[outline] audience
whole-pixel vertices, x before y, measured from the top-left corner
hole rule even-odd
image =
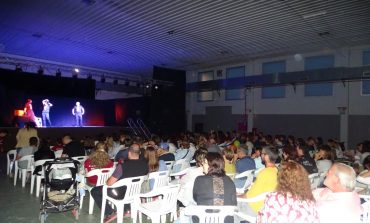
[[[366,185],[366,188],[369,184],[370,186],[370,155],[364,159],[363,164],[364,169],[359,175],[357,178],[357,180],[358,182]]]
[[[55,155],[53,151],[51,150],[50,149],[49,143],[45,140],[42,139],[38,150],[35,152],[34,153],[34,160],[35,162],[39,160],[50,159],[55,159]],[[40,174],[40,172],[42,169],[42,167],[40,166],[36,166],[34,171],[33,174]]]
[[[316,189],[313,193],[316,202],[320,223],[330,223],[334,222],[337,223],[360,222],[360,216],[362,212],[362,208],[360,203],[360,199],[357,193],[354,191],[356,182],[356,176],[355,172],[352,167],[345,164],[339,163],[335,163],[329,170],[326,177],[324,184],[327,188],[322,188]]]
[[[159,160],[168,161],[175,161],[175,157],[173,153],[169,152],[169,144],[167,143],[160,143],[160,146],[158,150],[159,158],[158,156]]]
[[[29,140],[29,146],[23,147],[21,148],[17,154],[16,159],[17,160],[18,160],[25,156],[29,155],[33,155],[34,153],[38,148],[38,138],[34,137],[31,137]],[[18,161],[18,167],[22,169],[26,169],[28,164],[28,161],[24,160],[25,161]]]
[[[16,138],[17,143],[16,144],[15,148],[19,150],[21,148],[30,146],[29,143],[30,138],[32,137],[36,137],[38,141],[38,132],[36,128],[36,126],[34,122],[29,122],[25,124],[25,128],[20,128],[17,133]]]
[[[228,174],[235,174],[236,172],[235,159],[236,161],[236,155],[232,149],[231,148],[227,148],[223,150],[223,156],[225,164],[225,173]]]
[[[110,168],[113,167],[113,163],[110,159],[108,154],[106,151],[106,146],[103,142],[99,142],[96,146],[94,151],[89,155],[89,157],[84,163],[85,173],[89,172],[94,169]],[[90,185],[96,185],[97,181],[97,176],[92,176],[88,178],[87,179],[87,183]]]
[[[262,147],[256,147],[256,148],[252,150],[252,154],[251,157],[254,161],[256,166],[256,169],[260,169],[265,167],[265,166],[262,162],[261,154],[262,152]]]
[[[324,144],[318,147],[318,150],[316,154],[315,152],[314,158],[316,162],[317,168],[319,173],[325,173],[329,170],[332,165],[332,153],[331,149],[328,145]]]
[[[110,178],[108,179],[106,184],[110,186],[116,182],[121,179],[132,177],[142,176],[147,175],[149,171],[148,166],[145,159],[140,159],[140,148],[138,144],[132,144],[128,150],[128,159],[124,160],[123,164],[118,164],[118,165]],[[94,187],[91,191],[91,194],[99,208],[101,208],[102,202],[102,190],[103,186]],[[107,202],[105,209],[105,216],[104,223],[111,222],[117,218],[117,214]],[[122,199],[126,191],[125,187],[120,187],[122,188],[117,188],[113,190],[108,190],[108,195],[117,199]]]
[[[234,184],[232,180],[225,174],[224,165],[224,160],[222,156],[218,153],[209,152],[206,156],[203,165],[203,171],[206,175],[197,177],[194,182],[193,195],[194,201],[199,205],[214,205],[218,206],[229,205],[237,205],[236,196],[236,189]],[[225,222],[233,222],[233,218],[226,218]],[[194,223],[198,222],[197,219],[192,218]]]
[[[314,198],[312,193],[307,171],[299,164],[290,160],[281,164],[278,175],[276,192],[270,193],[265,200],[262,210],[258,213],[257,222],[266,223],[274,223],[278,222],[285,223],[301,222],[310,223],[314,223],[318,222],[318,217]]]
[[[309,174],[317,173],[318,171],[315,160],[310,156],[309,152],[303,145],[299,144],[297,146],[296,144],[297,156],[298,154],[297,162],[303,166]]]

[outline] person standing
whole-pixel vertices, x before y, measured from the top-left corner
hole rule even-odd
[[[42,117],[43,124],[46,128],[47,126],[47,120],[49,124],[49,126],[51,126],[50,115],[49,117],[50,108],[54,105],[50,103],[48,99],[44,99],[42,102],[43,106]]]
[[[32,100],[31,99],[27,99],[27,101],[24,107],[24,115],[26,118],[28,123],[29,122],[35,122],[33,123],[37,124],[35,115],[33,111],[32,102]]]
[[[72,114],[75,116],[76,120],[76,126],[81,126],[82,128],[83,124],[83,120],[82,118],[85,112],[85,110],[81,104],[79,103],[81,102],[76,102],[76,104],[72,110]]]

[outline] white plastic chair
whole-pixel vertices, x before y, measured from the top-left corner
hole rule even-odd
[[[11,150],[7,152],[7,174],[8,176],[11,172],[12,167],[14,164],[16,157],[17,153],[16,150]],[[14,158],[10,158],[11,155]]]
[[[254,173],[254,176],[257,177],[260,172],[264,169],[265,169],[265,167],[261,167],[263,168],[256,169]]]
[[[26,181],[26,177],[28,172],[32,172],[33,170],[33,161],[34,163],[33,157],[35,156],[31,155],[27,155],[20,158],[20,159],[15,161],[14,165],[15,165],[14,183],[14,186],[16,186],[18,174],[19,170],[21,173],[20,177],[22,178],[22,187],[25,187]],[[23,169],[18,167],[18,162],[20,162],[21,161],[27,161],[27,168]]]
[[[172,170],[173,164],[174,166],[175,161],[165,161],[165,163],[167,167],[168,170]]]
[[[60,150],[54,151],[55,158],[60,158],[62,156],[63,150],[62,149]]]
[[[79,161],[82,166],[83,166],[85,161],[87,160],[88,156],[75,156],[77,157],[72,157],[73,160]]]
[[[107,202],[108,201],[115,205],[117,210],[117,221],[118,223],[122,223],[123,222],[124,206],[125,204],[129,204],[133,203],[134,197],[136,195],[140,193],[141,187],[144,180],[147,176],[138,176],[140,177],[135,177],[122,179],[113,184],[112,186],[104,185],[102,189],[103,195],[102,203],[101,216],[101,223],[103,223],[105,210],[105,206]],[[114,188],[123,187],[121,186],[126,186],[126,191],[123,199],[118,200],[108,196],[107,192],[108,188]]]
[[[360,197],[361,198],[365,200],[365,203],[362,204],[363,212],[361,217],[362,223],[369,223],[370,221],[370,195],[359,195]]]
[[[254,171],[256,170],[248,170],[236,175],[235,178],[235,179],[246,178],[246,179],[242,187],[240,188],[236,188],[237,195],[238,194],[244,194],[248,187],[253,183],[254,177]]]
[[[224,222],[225,218],[228,216],[234,216],[234,214],[237,208],[236,206],[198,206],[192,205],[186,207],[182,210],[180,214],[182,215],[181,219],[183,219],[183,216],[197,216],[199,219],[199,223],[220,223]]]
[[[149,172],[148,181],[152,180],[150,179],[154,180],[154,184],[152,190],[154,190],[154,189],[166,186],[169,184],[169,179],[168,177],[169,171],[159,171],[150,173]]]
[[[33,192],[34,185],[35,179],[36,177],[36,197],[40,197],[39,196],[41,185],[41,181],[44,177],[44,172],[42,167],[42,171],[40,171],[40,175],[38,175],[32,174],[31,179],[31,183],[30,194],[34,193]],[[45,162],[49,161],[53,161],[53,159],[42,159],[44,160],[39,160],[35,162],[34,163],[32,173],[37,166],[42,166]]]
[[[179,179],[181,176],[186,174],[190,166],[189,162],[184,159],[182,159],[175,161],[175,162],[170,173],[171,178],[172,177],[175,177],[175,179]]]
[[[133,219],[133,223],[136,223],[137,219],[137,214],[139,214],[139,222],[142,223],[142,213],[151,218],[152,223],[160,223],[162,219],[162,223],[166,223],[166,216],[169,212],[173,218],[175,218],[170,220],[171,222],[177,219],[177,196],[179,192],[180,188],[179,184],[175,185],[171,185],[155,189],[150,192],[144,194],[140,194],[134,197],[134,202],[131,208],[131,214]],[[149,197],[151,201],[146,203],[142,203],[142,198],[147,198],[143,200],[148,200]],[[152,201],[156,196],[157,200]]]
[[[311,189],[313,190],[317,188],[319,186],[320,182],[320,177],[319,173],[314,173],[312,174],[311,174],[308,176],[311,184]]]
[[[96,176],[97,176],[97,182],[95,186],[100,186],[105,185],[106,183],[106,182],[113,172],[115,170],[112,168],[103,168],[101,169],[95,169],[90,171],[85,175],[85,179],[89,177]],[[89,197],[89,213],[90,215],[93,214],[94,202],[94,200],[92,196],[91,195],[91,190],[94,186],[89,186],[89,185],[85,183],[85,187],[89,192],[90,196]],[[83,202],[83,196],[80,200],[80,209],[82,208]]]
[[[252,198],[237,198],[238,206],[239,207],[245,205],[249,203],[259,202],[260,201],[264,201],[269,193],[270,192],[266,192]],[[256,221],[256,216],[252,216],[242,212],[238,209],[235,213],[235,217],[236,216],[251,223],[257,222]]]

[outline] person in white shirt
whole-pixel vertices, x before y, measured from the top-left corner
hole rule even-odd
[[[333,223],[331,222],[340,223],[356,223],[360,222],[360,217],[362,213],[362,209],[359,196],[355,190],[356,180],[356,176],[355,172],[352,167],[342,163],[335,163],[329,170],[325,179],[324,184],[327,187],[314,190],[313,193],[316,203],[318,213],[319,217],[321,223]]]
[[[192,205],[196,205],[196,203],[193,198],[193,188],[195,180],[198,176],[203,175],[204,175],[203,170],[203,165],[205,158],[205,157],[208,152],[206,149],[200,148],[195,152],[194,157],[194,158],[196,162],[196,166],[192,167],[190,167],[186,174],[180,180],[180,190],[178,196],[178,200],[185,206]]]
[[[85,111],[84,107],[79,103],[81,102],[76,102],[76,104],[72,110],[72,114],[75,116],[76,120],[76,126],[81,126],[82,128],[83,124],[83,116],[85,112]]]

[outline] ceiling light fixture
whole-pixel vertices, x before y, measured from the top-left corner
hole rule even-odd
[[[58,68],[56,71],[55,75],[57,76],[55,77],[61,77],[62,74],[60,69]]]
[[[41,75],[45,74],[44,73],[44,70],[42,66],[39,66],[37,73]]]
[[[319,12],[309,13],[311,14],[306,14],[302,16],[304,19],[307,19],[319,16],[325,15],[327,12],[325,11],[317,11]]]

